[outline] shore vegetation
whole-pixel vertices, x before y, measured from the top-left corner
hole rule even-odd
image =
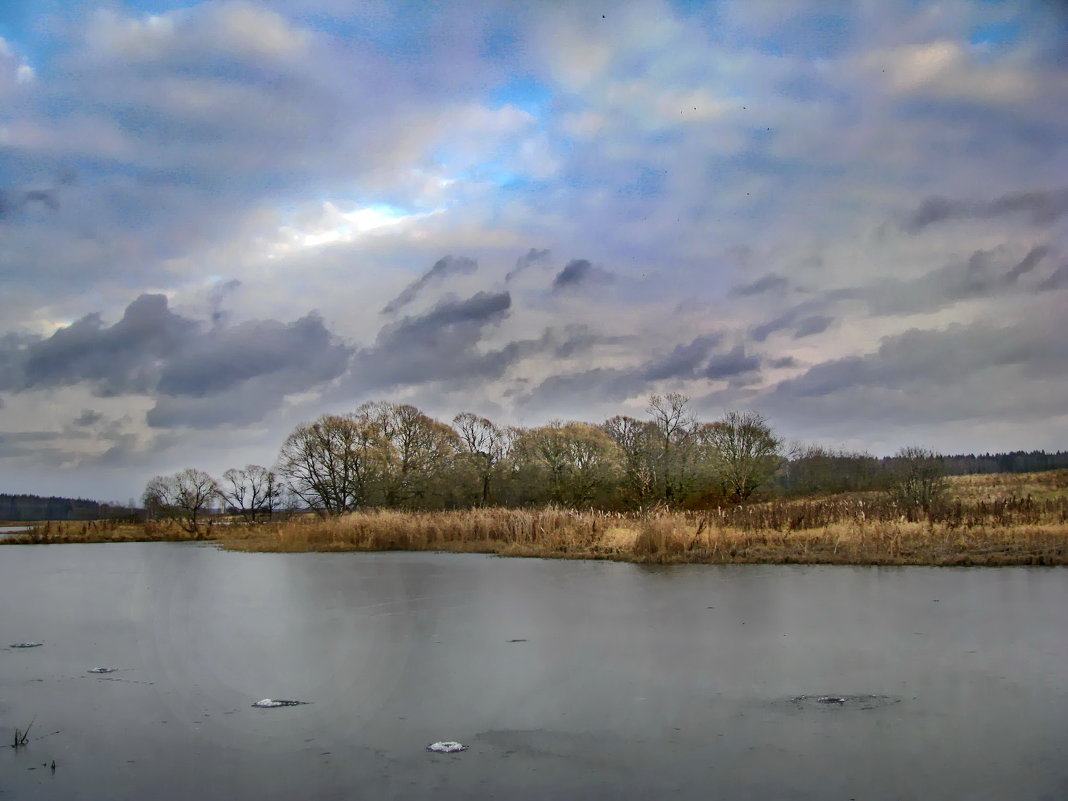
[[[191,533],[181,520],[149,520],[136,524],[107,521],[44,523],[4,538],[6,543],[31,543],[211,540],[228,549],[257,552],[421,550],[488,553],[509,556],[619,560],[644,563],[776,563],[979,566],[1068,564],[1068,469],[1030,474],[994,474],[947,477],[943,488],[926,507],[904,502],[892,492],[849,492],[799,498],[781,497],[750,503],[729,503],[703,510],[681,510],[659,505],[628,511],[609,511],[552,505],[530,508],[482,507],[452,510],[414,511],[375,509],[327,516],[311,513],[280,514],[253,524],[242,514],[212,518]]]

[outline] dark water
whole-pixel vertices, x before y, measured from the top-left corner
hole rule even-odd
[[[4,546],[0,553],[0,799],[654,799],[1068,799],[1068,572],[1062,569],[898,569],[756,566],[648,568],[630,565],[427,554],[246,555],[183,544]],[[470,750],[445,756],[424,751],[433,740],[461,740]],[[29,745],[16,751],[4,742],[33,719]],[[277,709],[250,708],[265,697],[311,702]],[[40,648],[13,650],[6,645],[40,640]],[[96,667],[119,668],[112,674],[89,674]]]

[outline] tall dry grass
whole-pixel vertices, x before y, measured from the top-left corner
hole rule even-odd
[[[425,513],[374,511],[327,519],[305,519],[237,531],[224,542],[227,548],[255,551],[436,550],[563,558],[598,558],[659,563],[701,562],[706,563],[818,563],[959,565],[1068,564],[1068,507],[1065,503],[1003,502],[951,506],[916,520],[893,507],[861,498],[830,498],[822,501],[780,502],[716,510],[701,514],[660,511],[631,515],[552,508],[536,510],[496,509]]]
[[[198,539],[185,532],[175,521],[145,521],[141,523],[127,523],[114,520],[98,520],[94,521],[46,521],[34,524],[30,529],[0,539],[0,544],[49,544],[162,541],[180,541]],[[206,528],[201,539],[214,539],[214,533],[219,527]]]
[[[576,555],[587,556],[615,554],[610,533],[624,522],[624,516],[615,513],[549,508],[533,510],[494,508],[431,512],[406,512],[379,510],[349,514],[333,518],[300,517],[283,522],[235,530],[226,539],[226,547],[239,550],[258,551],[437,550],[486,552],[514,555]]]
[[[908,565],[1068,565],[1068,470],[1047,473],[1001,476],[968,476],[951,479],[948,501],[928,511],[902,508],[880,494],[852,494],[731,506],[696,513],[653,509],[630,514],[560,508],[526,509],[487,508],[438,512],[369,511],[332,518],[302,517],[251,526],[236,523],[209,527],[202,538],[219,540],[226,548],[249,551],[332,551],[435,550],[562,558],[595,558],[657,563],[819,563]],[[89,523],[44,524],[8,542],[101,542],[193,539],[174,523],[158,522],[123,526],[108,520]]]

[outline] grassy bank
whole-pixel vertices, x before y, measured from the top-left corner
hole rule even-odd
[[[655,563],[796,563],[917,565],[1068,565],[1068,470],[1033,474],[958,477],[951,480],[950,498],[931,511],[904,510],[878,494],[851,494],[725,507],[705,512],[653,511],[638,515],[559,509],[480,509],[440,512],[371,511],[322,520],[311,516],[255,526],[216,526],[203,533],[228,549],[264,552],[418,550],[495,553],[504,556],[607,559]],[[83,542],[192,539],[175,525],[154,523],[126,527],[98,523],[49,525],[17,539],[22,542]]]
[[[0,540],[0,544],[44,544],[173,541],[203,539],[215,539],[214,533],[215,527],[207,527],[199,537],[188,534],[174,521],[149,521],[133,524],[110,520],[90,521],[49,521],[34,523],[0,523],[0,535],[4,534],[5,526],[32,526],[27,530],[8,534]]]

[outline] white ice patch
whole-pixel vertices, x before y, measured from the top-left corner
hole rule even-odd
[[[426,747],[427,751],[442,753],[453,753],[467,750],[468,746],[455,741],[439,741],[431,744]]]
[[[274,708],[307,704],[308,702],[294,700],[276,699],[265,698],[252,704],[251,707],[264,708]]]

